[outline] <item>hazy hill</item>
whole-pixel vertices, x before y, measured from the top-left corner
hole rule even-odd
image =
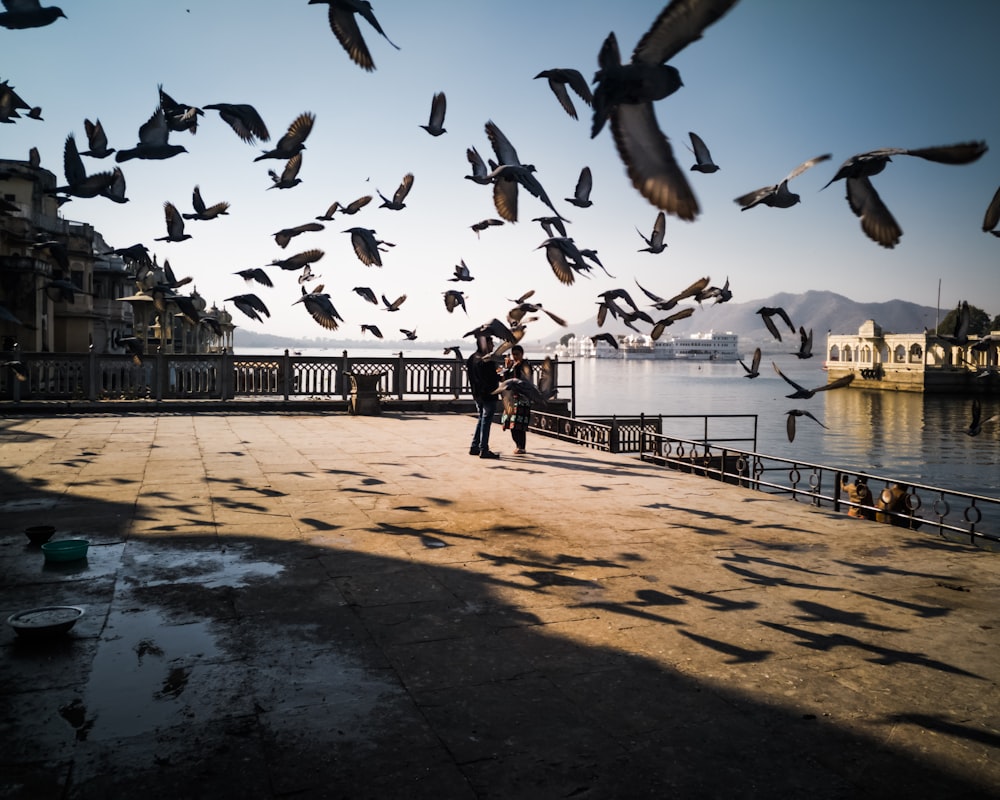
[[[742,351],[750,344],[780,346],[765,329],[756,311],[763,306],[784,308],[797,328],[801,326],[813,330],[816,344],[820,345],[828,331],[835,333],[854,333],[866,319],[874,319],[885,332],[905,333],[922,331],[925,327],[934,328],[936,316],[936,308],[898,300],[878,303],[860,303],[830,291],[809,291],[801,294],[782,293],[750,301],[719,304],[706,303],[690,317],[671,326],[664,335],[716,331],[732,331],[740,336]],[[566,328],[547,330],[541,341],[549,342],[571,332],[579,336],[588,336],[604,331],[614,334],[635,333],[609,315],[602,329],[597,327],[596,316],[571,324]],[[638,289],[630,293],[633,299],[657,320],[659,314],[640,301],[646,299]],[[783,342],[797,345],[799,336],[783,333]],[[648,333],[650,326],[641,322],[636,324],[642,333]],[[949,309],[942,309],[940,315],[942,319]]]

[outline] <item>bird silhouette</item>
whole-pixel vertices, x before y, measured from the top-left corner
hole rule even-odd
[[[472,170],[472,175],[463,176],[467,179],[479,184],[484,185],[491,183],[490,173],[497,167],[496,163],[491,160],[488,169],[486,164],[478,152],[473,146],[466,150],[467,159],[471,166]]]
[[[160,104],[168,129],[174,132],[181,132],[186,130],[193,134],[197,133],[198,116],[204,115],[202,109],[178,102],[165,92],[160,84],[158,89]]]
[[[545,70],[536,74],[535,79],[546,78],[550,88],[567,114],[574,119],[578,118],[576,110],[567,90],[567,86],[572,89],[589,107],[593,102],[593,97],[589,86],[586,80],[578,70],[566,68],[554,68]]]
[[[493,197],[498,215],[509,222],[516,222],[518,217],[518,187],[522,186],[530,193],[547,205],[558,218],[563,219],[553,205],[544,189],[534,176],[535,166],[521,163],[514,147],[494,122],[490,120],[485,125],[486,133],[492,145],[499,164],[488,175],[494,186]]]
[[[74,135],[72,133],[67,136],[64,147],[64,173],[66,180],[66,185],[56,187],[49,193],[54,194],[64,194],[71,197],[86,198],[92,198],[103,194],[108,191],[115,178],[114,172],[104,172],[88,175],[77,147]]]
[[[184,222],[182,216],[174,204],[168,201],[164,203],[164,211],[167,230],[167,235],[163,237],[158,237],[153,241],[162,241],[177,242],[186,240],[192,238],[191,235],[184,233]]]
[[[565,198],[566,201],[580,208],[586,208],[592,206],[592,202],[589,198],[592,190],[592,173],[590,167],[584,166],[581,171],[575,188],[574,197],[570,198]]]
[[[272,181],[272,185],[266,188],[271,189],[289,189],[300,184],[302,181],[297,177],[301,167],[302,161],[302,153],[300,152],[288,159],[280,175],[273,170],[268,170],[268,174]]]
[[[322,292],[322,287],[318,287],[310,293],[303,285],[301,290],[303,295],[292,304],[302,303],[308,312],[318,324],[329,330],[338,330],[338,322],[343,322],[343,318],[339,314],[331,302],[329,294]]]
[[[694,220],[699,212],[698,203],[682,171],[675,161],[670,143],[660,130],[651,104],[674,93],[682,84],[679,71],[665,63],[691,43],[701,38],[704,30],[719,19],[735,4],[736,0],[671,0],[637,44],[628,65],[622,63],[616,36],[611,32],[603,44],[598,57],[599,68],[595,80],[591,137],[595,137],[609,119],[616,147],[634,187],[656,207],[687,221]]]
[[[466,282],[474,280],[468,267],[462,258],[459,265],[454,266],[454,277],[447,279],[452,282]]]
[[[264,151],[254,159],[255,162],[266,159],[288,160],[302,151],[305,147],[305,142],[312,130],[315,120],[315,115],[310,112],[303,112],[289,126],[286,132],[278,141],[272,149]]]
[[[445,307],[449,313],[453,313],[456,307],[461,307],[467,315],[467,310],[465,302],[465,294],[457,290],[450,289],[443,292]]]
[[[801,409],[793,409],[786,412],[787,416],[786,423],[786,431],[789,442],[793,442],[796,434],[796,418],[803,416],[808,417],[824,428],[828,427],[821,422],[809,411]]]
[[[251,268],[240,270],[233,273],[238,275],[248,282],[256,282],[264,286],[273,287],[273,283],[270,278],[264,270],[260,268]]]
[[[650,338],[656,341],[660,338],[667,327],[682,319],[690,317],[696,309],[692,306],[680,310],[656,322],[650,334]]]
[[[966,164],[978,160],[988,149],[985,142],[966,142],[958,144],[915,149],[885,148],[855,155],[843,163],[835,175],[823,188],[840,179],[845,179],[847,201],[852,212],[861,219],[862,230],[869,238],[885,248],[893,248],[901,239],[902,229],[881,199],[870,180],[871,176],[881,173],[895,155],[908,155],[939,163],[950,164]]]
[[[649,252],[653,254],[661,253],[667,246],[663,241],[665,234],[665,214],[662,210],[656,217],[651,234],[648,238],[637,228],[636,229],[640,236],[647,245],[647,247],[641,249],[637,252]]]
[[[325,229],[325,226],[317,222],[310,222],[297,226],[283,229],[273,234],[276,243],[283,249],[287,246],[291,239],[306,232],[317,232]]]
[[[491,227],[504,225],[504,221],[502,220],[492,218],[488,218],[474,224],[469,227],[476,233],[478,239],[481,232]]]
[[[325,255],[324,251],[320,249],[311,249],[299,253],[286,259],[277,259],[270,262],[270,266],[277,266],[284,270],[295,271],[302,269],[305,265],[317,262]]]
[[[239,310],[252,319],[258,321],[263,322],[262,314],[267,317],[270,317],[270,313],[263,301],[255,294],[250,293],[248,294],[242,294],[226,298],[227,302],[231,301]]]
[[[851,384],[855,377],[854,373],[849,374],[814,389],[807,389],[786,376],[779,368],[776,363],[772,362],[772,366],[777,374],[791,386],[795,389],[794,393],[785,396],[792,399],[808,399],[814,396],[818,392],[831,390],[845,387]]]
[[[616,350],[618,350],[619,346],[617,338],[611,334],[603,331],[602,333],[595,335],[589,337],[592,343],[596,344],[600,341],[604,341]]]
[[[790,330],[794,334],[796,330],[787,313],[783,308],[777,307],[762,307],[754,313],[761,315],[763,322],[771,334],[779,341],[781,341],[781,335],[779,330],[772,319],[773,316],[778,316],[788,325]]]
[[[689,136],[691,143],[691,149],[696,159],[696,163],[691,166],[690,170],[708,174],[713,173],[719,170],[719,166],[713,162],[710,151],[707,146],[700,136],[693,132],[689,132]]]
[[[301,284],[320,279],[322,276],[314,273],[310,264],[307,263],[303,266],[302,271],[296,281]]]
[[[977,398],[973,398],[972,411],[970,424],[965,433],[970,436],[976,436],[981,433],[983,425],[993,422],[1000,419],[1000,414],[995,414],[984,420],[982,418],[982,412],[981,401]]]
[[[560,282],[566,285],[572,285],[575,281],[575,272],[587,272],[591,268],[584,261],[582,255],[571,238],[563,237],[550,237],[535,249],[545,249],[547,260],[554,273]]]
[[[140,127],[138,132],[139,140],[134,148],[118,151],[115,156],[115,160],[120,163],[135,158],[146,160],[161,160],[171,158],[182,153],[188,152],[184,146],[169,144],[170,129],[162,108],[158,108],[147,121]]]
[[[366,331],[371,332],[376,338],[380,339],[384,338],[382,333],[377,325],[361,324],[361,328],[362,334]]]
[[[342,232],[350,233],[352,246],[359,260],[367,266],[382,266],[380,251],[380,245],[394,246],[387,242],[384,242],[375,238],[376,230],[359,227],[353,227]]]
[[[751,360],[751,365],[749,368],[740,358],[738,361],[745,371],[746,373],[743,377],[750,379],[759,377],[759,367],[762,355],[761,348],[757,347],[754,351]]]
[[[98,117],[93,123],[88,119],[84,120],[85,131],[88,141],[88,150],[81,152],[80,155],[86,155],[95,158],[104,158],[115,152],[115,148],[108,148],[108,140],[102,124]]]
[[[405,200],[411,189],[414,181],[414,177],[412,173],[407,173],[403,178],[391,201],[379,192],[378,193],[383,202],[379,207],[383,207],[392,210],[400,210],[406,207]]]
[[[317,220],[329,221],[333,219],[336,212],[339,211],[344,214],[353,215],[373,200],[373,195],[365,195],[353,201],[346,206],[342,205],[338,202],[334,202],[323,215],[316,217]]]
[[[417,334],[416,329],[411,330],[405,329],[400,328],[399,331],[404,334],[405,338],[410,341],[417,339]]]
[[[1000,237],[1000,231],[995,230],[1000,222],[1000,188],[998,188],[991,201],[987,209],[985,214],[982,228],[984,232],[988,232],[995,236]]]
[[[200,191],[200,187],[196,185],[193,190],[192,203],[194,209],[194,213],[186,214],[182,214],[183,219],[204,220],[209,220],[214,219],[221,215],[228,215],[229,202],[220,202],[208,207],[203,200]]]
[[[368,302],[373,304],[378,305],[378,299],[373,290],[368,287],[354,287],[353,291]]]
[[[400,50],[386,35],[374,15],[371,3],[367,0],[309,0],[309,4],[325,4],[329,6],[328,17],[330,28],[353,62],[367,71],[373,71],[375,66],[368,48],[357,23],[356,14],[361,14],[372,27],[395,49]]]
[[[3,0],[3,5],[6,10],[0,14],[0,27],[11,29],[25,29],[46,26],[53,23],[60,17],[65,18],[66,16],[60,8],[55,6],[41,6],[39,0]]]
[[[258,112],[252,105],[244,104],[215,103],[203,106],[207,110],[217,110],[220,116],[232,129],[243,142],[254,145],[258,140],[265,143],[270,141],[270,135],[266,125]]]
[[[438,92],[433,95],[428,125],[419,126],[435,137],[447,132],[443,126],[447,104],[445,92]]]
[[[550,216],[546,217],[533,218],[532,221],[540,223],[547,237],[551,238],[556,236],[567,237],[567,230],[565,226],[564,221],[561,217],[554,217]]]
[[[386,311],[393,312],[398,311],[407,298],[406,294],[401,295],[394,300],[390,302],[384,294],[383,294],[381,299]]]
[[[736,198],[734,202],[741,206],[742,211],[761,205],[778,208],[789,208],[796,204],[800,201],[800,195],[788,191],[788,182],[815,165],[831,158],[831,154],[824,154],[806,161],[799,165],[777,184],[760,188]]]
[[[794,354],[800,359],[807,359],[813,356],[812,348],[813,346],[813,332],[811,328],[808,333],[805,330],[801,325],[799,329],[800,341],[800,347]]]

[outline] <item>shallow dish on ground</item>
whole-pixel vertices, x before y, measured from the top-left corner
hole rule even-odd
[[[62,562],[75,561],[86,557],[90,542],[86,539],[74,538],[46,542],[40,546],[47,561]]]
[[[62,634],[70,630],[84,613],[84,609],[76,606],[48,606],[31,609],[13,614],[7,619],[8,624],[13,627],[17,634],[26,637],[44,637]]]
[[[32,545],[41,545],[48,541],[55,532],[55,527],[50,525],[39,525],[26,528],[24,532]]]

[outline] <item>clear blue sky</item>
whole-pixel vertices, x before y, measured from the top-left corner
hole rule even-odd
[[[379,324],[389,343],[401,339],[398,328],[416,328],[420,339],[456,341],[474,325],[506,314],[509,299],[535,288],[535,299],[574,323],[593,315],[598,292],[622,286],[638,294],[634,280],[666,297],[706,274],[719,286],[729,277],[735,300],[750,301],[780,291],[832,290],[859,301],[907,300],[934,306],[940,278],[943,309],[966,299],[993,315],[1000,314],[1000,240],[980,231],[984,211],[1000,183],[1000,111],[995,88],[1000,2],[961,0],[946,6],[921,0],[744,0],[673,60],[686,85],[656,106],[657,117],[685,170],[693,160],[686,147],[688,130],[701,134],[722,169],[713,175],[688,174],[703,211],[693,224],[668,216],[665,253],[637,253],[658,212],[631,187],[607,129],[592,141],[584,105],[578,122],[563,112],[538,71],[572,66],[591,79],[601,43],[614,30],[626,59],[666,3],[662,0],[614,3],[591,0],[511,0],[500,5],[476,0],[374,0],[374,12],[399,51],[360,21],[378,70],[368,74],[351,62],[328,28],[326,6],[287,1],[60,0],[67,18],[39,30],[0,30],[0,72],[29,104],[42,106],[44,121],[25,119],[0,127],[0,157],[26,159],[32,145],[61,182],[63,143],[70,131],[85,149],[84,118],[101,118],[114,148],[129,148],[157,104],[157,84],[184,104],[251,103],[261,112],[275,141],[303,110],[317,114],[295,189],[267,191],[273,160],[252,163],[259,149],[242,143],[214,111],[207,111],[196,134],[171,134],[190,151],[170,160],[125,162],[128,204],[76,199],[62,207],[65,218],[92,223],[114,247],[143,242],[211,302],[252,290],[269,306],[273,317],[263,326],[228,305],[239,325],[284,336],[361,338],[360,324]],[[495,213],[490,189],[467,181],[466,147],[493,154],[482,126],[495,120],[568,219],[577,245],[595,249],[615,280],[597,271],[568,288],[557,281],[538,246],[546,236],[531,219],[549,211],[522,190],[520,223],[486,230],[478,240],[468,226]],[[948,166],[900,156],[873,182],[905,232],[900,246],[887,251],[865,237],[845,201],[843,182],[819,192],[841,162],[855,153],[881,147],[925,147],[983,138],[992,149],[972,166]],[[314,266],[345,322],[335,335],[318,326],[299,303],[296,274],[270,268],[275,288],[249,287],[232,272],[316,247],[327,254]],[[281,250],[270,234],[312,220],[329,206],[379,189],[388,196],[411,170],[416,178],[404,211],[378,209],[379,198],[354,217],[336,217],[322,232],[302,234]],[[833,157],[792,182],[803,202],[788,211],[761,207],[742,213],[732,198],[782,178],[798,163],[828,151]],[[162,205],[168,200],[188,212],[195,183],[208,203],[230,201],[230,215],[211,222],[188,221],[186,243],[153,242],[165,233]],[[381,269],[362,266],[343,231],[354,224],[372,228],[395,245]],[[435,91],[448,94],[447,133],[434,139],[422,130]],[[564,201],[585,164],[594,171],[593,207],[579,210]],[[391,314],[366,303],[350,289],[369,285],[378,295],[409,295],[401,310]],[[450,287],[466,291],[469,314],[446,312],[441,294]],[[462,258],[477,280],[460,285],[447,281]],[[529,332],[528,341],[552,333],[553,325],[539,320]],[[87,159],[88,171],[110,169],[114,162]]]

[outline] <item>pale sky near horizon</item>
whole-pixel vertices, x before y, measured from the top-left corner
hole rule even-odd
[[[455,342],[481,322],[505,315],[512,299],[532,288],[542,305],[574,323],[594,315],[599,292],[623,286],[640,299],[635,281],[665,297],[707,274],[719,286],[728,278],[737,302],[785,291],[830,290],[864,303],[897,299],[935,306],[940,279],[943,310],[965,299],[994,316],[1000,313],[1000,239],[981,232],[983,215],[1000,182],[1000,112],[993,89],[1000,2],[960,0],[947,6],[922,0],[744,0],[672,60],[685,85],[654,108],[684,170],[692,164],[687,132],[701,134],[721,168],[716,174],[687,173],[703,212],[693,224],[667,216],[665,253],[639,253],[658,213],[630,184],[608,130],[591,140],[589,109],[573,95],[579,121],[564,113],[538,71],[571,66],[592,79],[601,43],[614,30],[625,59],[665,5],[664,0],[512,0],[499,6],[477,0],[373,1],[374,13],[398,51],[362,20],[360,26],[378,69],[369,74],[351,62],[328,27],[326,6],[289,2],[160,0],[58,0],[67,18],[34,30],[0,30],[0,73],[44,118],[0,126],[0,159],[26,159],[32,145],[61,184],[63,143],[71,131],[85,150],[84,118],[101,118],[113,148],[129,148],[158,103],[157,84],[183,104],[250,103],[263,115],[274,143],[298,114],[311,110],[317,119],[303,155],[299,187],[271,191],[267,169],[282,170],[281,160],[252,161],[263,145],[244,145],[214,111],[206,111],[196,134],[170,135],[190,151],[165,161],[124,162],[129,204],[79,198],[61,207],[64,218],[90,223],[116,248],[142,242],[219,307],[232,295],[255,292],[273,315],[262,326],[225,303],[243,328],[298,338],[362,338],[360,324],[378,324],[388,346],[403,339],[399,328],[416,329],[420,339]],[[558,282],[539,247],[546,235],[532,219],[550,211],[522,189],[519,222],[485,230],[478,239],[468,226],[496,214],[490,189],[467,181],[466,147],[493,156],[483,125],[491,118],[530,164],[581,247],[594,248],[614,279],[597,269],[568,287]],[[887,251],[868,239],[846,204],[843,181],[819,191],[847,157],[879,147],[924,147],[984,139],[991,149],[972,165],[950,166],[899,155],[872,181],[905,232],[899,246]],[[233,272],[314,248],[326,251],[314,268],[345,321],[335,333],[318,326],[300,305],[296,274],[269,267],[274,289],[247,284]],[[378,208],[379,197],[354,217],[339,215],[320,232],[301,234],[281,250],[271,234],[312,220],[336,200],[345,203],[377,189],[390,197],[406,172],[414,172],[414,185],[402,212]],[[803,201],[792,209],[739,209],[732,198],[781,179],[800,163],[825,152],[833,156],[790,183]],[[165,243],[164,200],[188,213],[196,183],[207,203],[229,201],[229,215],[210,222],[187,221],[188,242]],[[356,258],[344,229],[356,225],[372,228],[396,246],[383,256],[384,268],[367,268]],[[447,133],[435,139],[423,131],[434,92],[448,94]],[[579,210],[566,202],[584,165],[594,171],[593,207]],[[393,314],[367,303],[350,290],[358,285],[406,302]],[[469,315],[446,312],[441,293],[453,288],[465,291]],[[447,281],[462,258],[476,279],[468,284]],[[528,341],[553,332],[551,322],[541,320],[529,328]],[[84,160],[91,173],[112,168],[114,158]]]

